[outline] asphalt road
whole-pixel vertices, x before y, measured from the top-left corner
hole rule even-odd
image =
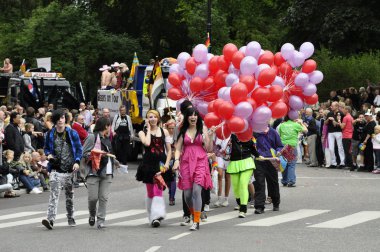
[[[380,251],[380,185],[380,176],[368,173],[350,172],[346,170],[329,170],[322,168],[308,168],[303,165],[297,165],[297,187],[291,188],[281,187],[281,203],[279,212],[271,212],[271,206],[267,206],[265,214],[259,215],[253,214],[253,209],[249,209],[247,219],[237,219],[238,212],[233,211],[234,201],[232,191],[230,197],[230,207],[212,208],[208,215],[208,221],[201,223],[200,231],[190,232],[187,227],[181,227],[177,224],[181,221],[181,191],[177,191],[176,206],[167,206],[168,216],[160,228],[153,228],[149,226],[145,211],[145,186],[134,179],[137,164],[130,164],[130,174],[116,174],[111,188],[112,192],[108,205],[107,228],[102,231],[88,225],[87,192],[85,186],[75,190],[75,205],[77,226],[73,228],[67,226],[65,207],[64,194],[61,195],[57,221],[53,230],[49,231],[40,224],[42,219],[45,218],[49,194],[46,192],[40,195],[23,195],[19,198],[9,199],[0,198],[0,251],[8,252],[37,251],[158,251],[321,251]],[[215,201],[214,194],[211,201]]]

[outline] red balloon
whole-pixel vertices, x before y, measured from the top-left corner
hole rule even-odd
[[[303,94],[303,92],[302,87],[294,86],[289,89],[291,94],[294,95],[298,96],[302,98]]]
[[[222,70],[218,70],[218,71],[215,76],[214,79],[214,83],[215,81],[216,85],[220,86],[224,86],[226,85],[225,82],[225,78],[227,77],[227,73],[226,73]]]
[[[182,79],[180,75],[176,73],[170,73],[168,79],[171,85],[175,87],[177,87],[181,86],[182,82]]]
[[[220,124],[221,123],[221,119],[214,113],[207,113],[204,118],[205,125],[209,128],[213,127],[211,126],[216,126]]]
[[[268,88],[262,87],[258,87],[258,88],[254,90],[252,94],[252,98],[256,101],[257,105],[262,104],[262,103],[267,101],[270,95],[270,90]]]
[[[275,85],[270,87],[270,97],[268,99],[269,102],[275,102],[282,98],[283,94],[283,88],[281,86]]]
[[[215,131],[216,135],[219,139],[227,139],[231,134],[231,130],[229,129],[227,124],[225,124],[223,125]]]
[[[274,56],[274,64],[279,67],[282,63],[286,62],[284,58],[282,56],[281,52],[277,52]]]
[[[190,82],[190,87],[191,91],[195,93],[196,92],[200,92],[202,89],[204,84],[203,80],[199,77],[194,77]]]
[[[234,109],[235,107],[231,102],[225,101],[220,105],[219,104],[218,111],[220,113],[218,113],[222,119],[226,119],[227,120],[231,118],[234,112]]]
[[[253,131],[251,127],[250,126],[247,130],[242,133],[236,133],[237,138],[242,142],[247,142],[252,139],[253,135]]]
[[[233,55],[233,56],[231,61],[233,65],[236,69],[240,69],[240,64],[244,57],[245,57],[244,53],[240,52],[241,51],[236,51]]]
[[[217,72],[219,68],[218,64],[218,60],[219,56],[215,56],[211,58],[209,62],[209,70],[210,74],[213,74]]]
[[[186,65],[186,69],[189,74],[193,75],[195,71],[197,64],[194,58],[195,57],[191,57],[187,60]]]
[[[214,102],[216,101],[211,101],[208,105],[208,113],[214,112]]]
[[[251,98],[247,98],[247,103],[248,101],[251,105],[254,111],[257,107],[258,107],[256,101],[255,100]]]
[[[203,99],[204,99],[204,101],[208,102],[215,101],[213,100],[217,99],[217,95],[215,94],[208,94],[210,95],[205,95]]]
[[[224,102],[224,100],[220,99],[216,99],[214,102],[214,106],[213,104],[214,109],[214,113],[219,116],[219,108]]]
[[[242,101],[245,101],[247,98],[248,91],[246,85],[242,83],[237,83],[233,85],[230,92],[230,96],[232,101],[235,105]]]
[[[218,61],[218,65],[220,69],[226,72],[227,71],[228,71],[229,66],[229,62],[227,61],[223,55],[221,56],[219,56]]]
[[[259,57],[258,61],[258,65],[263,64],[268,64],[270,67],[274,62],[274,56],[272,52],[270,51],[266,51]]]
[[[232,116],[227,122],[227,124],[230,130],[235,133],[236,132],[241,132],[245,127],[245,123],[243,119],[239,117],[235,116]]]
[[[179,88],[173,87],[168,90],[168,97],[173,100],[178,100],[184,97],[183,93],[182,92]]]
[[[290,64],[286,62],[285,62],[281,64],[279,68],[279,72],[282,78],[282,76],[285,76],[287,78],[289,78],[292,74],[293,73],[292,68]]]
[[[317,94],[313,94],[312,96],[307,96],[303,97],[305,98],[304,100],[307,104],[312,105],[316,104],[318,102],[318,98],[319,98]]]
[[[254,76],[248,75],[243,75],[245,76],[240,76],[240,82],[245,84],[247,88],[249,94],[252,91],[255,85],[255,80]]]
[[[305,61],[302,67],[302,72],[306,73],[310,73],[316,70],[317,66],[317,64],[314,60],[310,59]]]
[[[269,108],[271,109],[272,113],[272,117],[275,118],[280,118],[285,116],[288,112],[288,106],[282,101],[278,101],[273,103],[272,103],[270,107]]]
[[[229,43],[225,45],[223,49],[223,54],[224,56],[226,61],[231,61],[232,57],[233,57],[234,53],[238,51],[238,48],[236,47],[237,46],[231,43]]]
[[[268,68],[261,71],[258,77],[258,84],[261,86],[266,86],[272,83],[275,79],[276,75],[276,71],[274,69]]]
[[[202,89],[206,91],[216,91],[215,88],[214,78],[211,76],[210,76],[206,78],[203,83],[203,87]]]

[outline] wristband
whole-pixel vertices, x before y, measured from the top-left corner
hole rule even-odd
[[[213,163],[212,161],[212,168],[214,168],[218,167],[218,162],[214,161]]]

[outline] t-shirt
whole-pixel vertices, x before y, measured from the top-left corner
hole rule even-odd
[[[374,134],[374,129],[376,125],[376,122],[372,120],[373,121],[368,122],[365,127],[364,130],[364,135],[365,133],[363,140],[364,142],[366,135],[370,135]],[[369,138],[368,142],[372,141]]]
[[[287,144],[293,147],[295,147],[297,145],[298,141],[298,137],[299,133],[303,131],[303,127],[300,124],[290,120],[286,121],[288,122],[283,122],[283,123],[279,125],[279,129],[278,130],[282,143],[285,145]]]
[[[364,140],[365,136],[364,133],[364,129],[366,125],[367,124],[363,121],[364,122],[356,122],[354,126],[354,129],[352,137],[353,140],[361,141]]]
[[[338,132],[342,132],[342,130],[340,126],[338,125],[334,126],[333,122],[330,119],[327,125],[328,125],[328,133]],[[337,118],[339,114],[342,120],[343,116],[343,113],[339,111],[335,113],[333,112],[329,112],[327,115],[327,119],[326,119],[327,121],[329,117],[333,117],[336,123],[337,121],[338,123],[338,119]]]
[[[352,137],[353,131],[353,127],[352,123],[353,119],[351,115],[347,113],[343,119],[342,123],[345,123],[345,127],[342,131],[342,134],[343,138],[347,139],[351,139]]]

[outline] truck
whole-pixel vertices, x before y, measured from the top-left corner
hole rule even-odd
[[[17,72],[10,74],[0,74],[0,96],[2,104],[5,104],[9,106],[14,106],[18,103],[25,108],[28,107],[33,107],[36,109],[43,106],[43,102],[47,102],[53,104],[55,108],[60,108],[77,109],[79,106],[79,102],[85,100],[85,99],[81,83],[77,83],[75,86],[71,85],[69,81],[64,78],[61,73],[49,72],[45,72],[39,68],[35,73],[32,68],[29,72],[21,73],[23,72]]]
[[[98,109],[108,108],[110,111],[111,117],[115,116],[118,112],[121,105],[126,105],[128,111],[131,117],[134,131],[132,135],[131,144],[131,152],[129,155],[128,160],[132,161],[137,160],[139,154],[142,153],[142,145],[137,135],[139,131],[143,129],[146,113],[152,108],[156,109],[163,116],[165,106],[175,108],[176,106],[176,102],[166,97],[165,84],[165,80],[160,72],[156,77],[151,90],[151,96],[148,98],[146,87],[147,87],[147,81],[149,78],[149,74],[152,70],[152,66],[140,65],[136,67],[134,79],[130,89],[126,90],[98,90],[97,95],[97,105]]]

